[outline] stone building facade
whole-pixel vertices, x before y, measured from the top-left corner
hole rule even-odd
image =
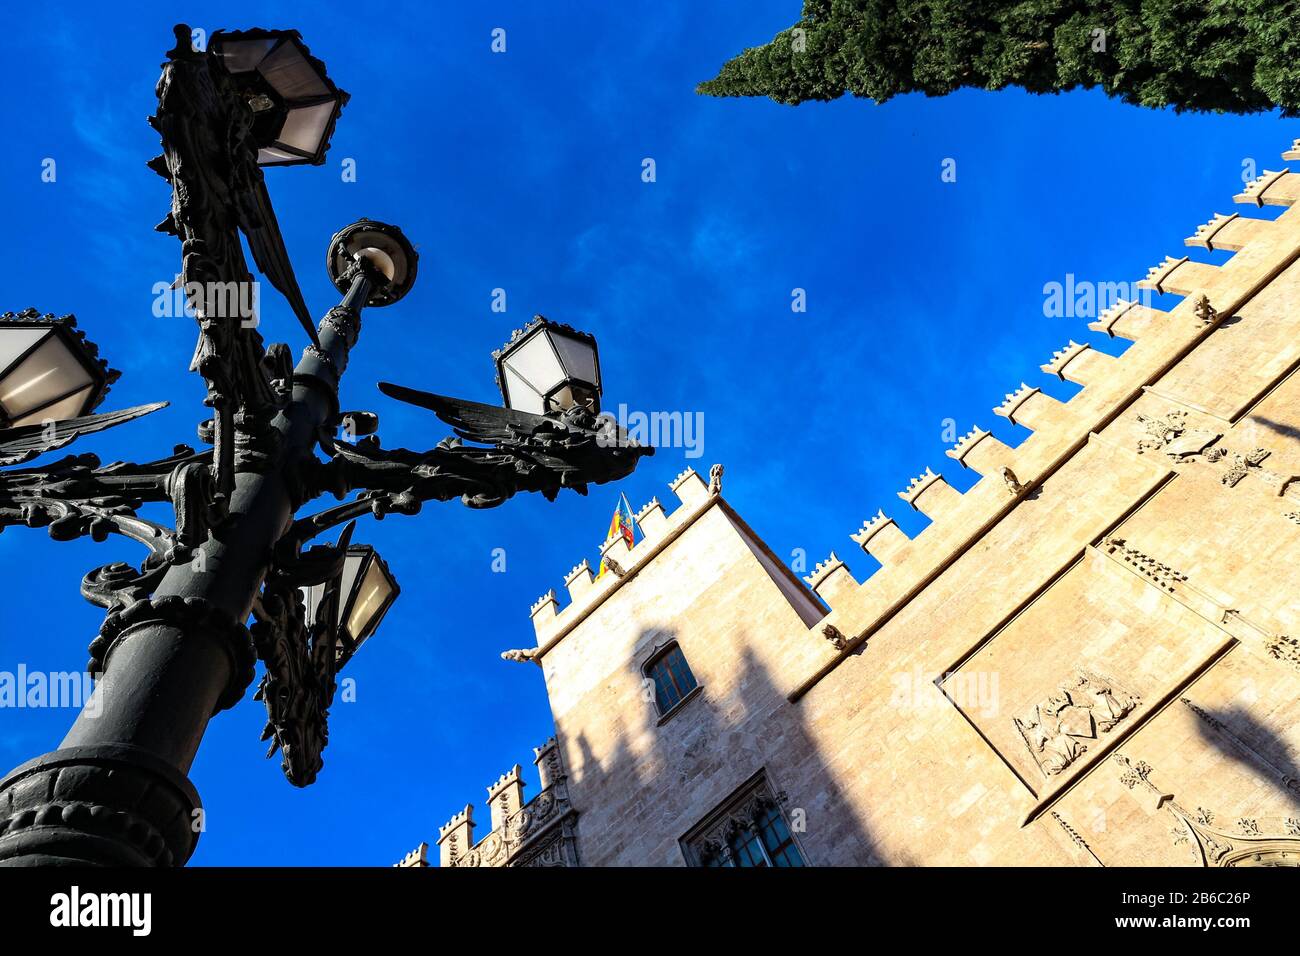
[[[882,566],[860,582],[834,552],[803,582],[771,551],[723,497],[720,468],[709,481],[688,470],[671,484],[679,503],[670,513],[654,500],[636,515],[643,537],[631,550],[619,537],[604,544],[616,571],[594,581],[586,561],[568,574],[566,607],[548,592],[531,610],[536,646],[502,655],[541,668],[553,710],[556,736],[537,752],[544,790],[525,802],[516,767],[489,789],[492,831],[476,842],[468,806],[439,833],[442,865],[1076,865],[1236,866],[1300,864],[1300,639],[1300,482],[1300,174],[1267,172],[1235,199],[1243,204],[1290,206],[1275,220],[1216,214],[1186,244],[1234,253],[1222,266],[1170,256],[1141,285],[1179,301],[1166,311],[1130,302],[1110,307],[1090,329],[1132,342],[1118,359],[1072,341],[1041,368],[1084,387],[1066,403],[1022,383],[993,412],[1033,432],[1015,448],[977,425],[947,452],[951,464],[982,476],[963,494],[928,467],[898,497],[932,521],[913,539],[880,510],[850,537]]]

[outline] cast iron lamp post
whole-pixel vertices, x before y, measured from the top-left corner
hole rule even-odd
[[[257,694],[269,713],[266,734],[291,784],[307,786],[320,770],[336,676],[397,597],[397,583],[374,551],[351,544],[355,520],[363,515],[416,514],[425,501],[459,498],[470,507],[491,507],[524,490],[546,497],[627,476],[646,453],[599,410],[600,383],[594,339],[539,317],[497,355],[507,407],[496,407],[381,383],[388,395],[431,409],[457,433],[425,452],[380,447],[373,413],[340,411],[339,383],[360,333],[363,308],[396,304],[416,279],[418,256],[399,228],[368,219],[353,223],[330,240],[326,267],[343,300],[307,329],[310,341],[294,367],[286,344],[265,345],[248,317],[226,310],[230,285],[251,282],[238,236],[243,231],[260,269],[303,318],[306,313],[262,180],[261,163],[322,161],[334,118],[345,99],[293,32],[214,33],[210,51],[193,51],[188,27],[180,26],[158,85],[159,109],[151,121],[162,137],[164,154],[149,165],[172,185],[171,211],[158,228],[182,240],[182,282],[200,332],[191,368],[204,378],[211,415],[198,429],[209,451],[178,446],[171,456],[144,464],[102,463],[89,453],[0,473],[0,526],[46,527],[57,540],[122,533],[149,548],[141,565],[108,564],[85,575],[80,592],[109,613],[89,649],[96,690],[58,749],[25,763],[0,780],[0,863],[11,865],[183,865],[203,830],[199,797],[186,776],[210,717],[241,700],[262,661]],[[13,466],[162,407],[159,403],[102,415],[90,413],[112,376],[61,321],[25,312],[0,324],[0,465]],[[171,502],[176,517],[173,529],[137,516],[148,502]],[[49,333],[62,339],[41,370],[23,366]],[[8,396],[30,393],[57,378],[54,397],[29,407]],[[300,518],[301,509],[328,492],[343,502]],[[306,546],[322,532],[343,525],[338,543]],[[296,122],[295,110],[323,108]]]

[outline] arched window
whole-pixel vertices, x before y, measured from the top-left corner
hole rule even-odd
[[[682,839],[688,865],[708,867],[804,867],[807,863],[777,799],[767,781],[762,771]]]
[[[697,687],[697,682],[692,673],[679,646],[675,642],[658,653],[645,665],[644,672],[647,678],[654,683],[656,704],[660,715],[665,715],[685,699],[688,694]]]
[[[744,823],[734,823],[726,834],[725,849],[703,858],[704,865],[712,867],[762,868],[767,867],[804,867],[803,859],[780,810],[774,801],[756,802],[752,809],[753,817]]]

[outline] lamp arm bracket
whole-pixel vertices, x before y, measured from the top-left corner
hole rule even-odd
[[[0,530],[7,526],[46,527],[55,540],[70,540],[88,535],[99,542],[118,529],[113,522],[119,518],[133,518],[136,512],[145,502],[169,502],[174,500],[170,490],[171,476],[183,467],[198,464],[205,466],[211,455],[198,453],[186,446],[178,446],[172,456],[143,464],[116,462],[101,467],[98,457],[92,454],[74,455],[41,467],[0,472]]]
[[[632,472],[641,456],[653,454],[653,448],[620,439],[601,422],[583,428],[571,421],[560,423],[544,420],[542,424],[528,430],[510,427],[465,433],[488,436],[479,444],[468,444],[459,437],[447,437],[430,450],[383,449],[375,436],[368,436],[353,444],[335,438],[321,444],[334,457],[318,468],[314,480],[316,494],[330,492],[340,497],[359,488],[364,492],[357,501],[295,524],[298,534],[331,526],[328,522],[358,516],[368,510],[381,519],[388,512],[416,514],[424,501],[460,498],[468,508],[496,507],[519,492],[538,492],[551,501],[566,487],[584,495],[588,485],[617,480]]]

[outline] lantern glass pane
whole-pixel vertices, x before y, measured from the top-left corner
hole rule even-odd
[[[553,410],[563,411],[572,407],[575,403],[575,397],[571,386],[565,385],[551,396],[549,400]]]
[[[555,334],[553,338],[554,343],[569,377],[594,385],[597,384],[595,350],[589,343],[560,334]]]
[[[347,628],[349,634],[356,640],[360,637],[368,636],[368,632],[376,622],[376,616],[387,600],[392,589],[377,560],[372,559],[368,564],[348,617]]]
[[[277,38],[258,39],[234,41],[222,40],[219,46],[219,54],[227,71],[231,73],[241,73],[253,70],[260,64],[277,41]]]
[[[14,421],[13,426],[36,424],[49,420],[57,421],[77,417],[88,411],[86,405],[94,389],[94,385],[89,385],[73,395],[40,409]]]
[[[507,356],[505,364],[531,383],[535,390],[544,394],[559,384],[565,377],[564,371],[560,364],[545,332],[533,334]]]
[[[327,126],[335,108],[335,102],[329,101],[324,103],[290,110],[277,140],[280,144],[299,149],[311,154],[316,153],[324,137]]]
[[[51,335],[29,356],[17,365],[0,383],[0,404],[12,419],[17,419],[53,400],[93,383],[93,379],[81,363],[57,335]]]
[[[509,405],[512,409],[535,414],[545,414],[545,408],[544,397],[538,393],[508,365],[504,365],[504,372],[509,400]]]
[[[358,576],[369,555],[368,551],[349,551],[345,558],[340,584],[338,615],[338,624],[342,625],[344,621],[344,616],[347,612],[349,599]]]
[[[8,368],[33,346],[44,336],[53,333],[47,328],[5,328],[0,325],[0,372]]]
[[[257,163],[262,166],[289,163],[300,163],[304,161],[305,157],[270,147],[259,148]]]
[[[309,626],[314,622],[319,604],[324,594],[325,585],[313,585],[300,589],[304,601],[305,621]]]
[[[309,62],[304,57],[299,47],[291,41],[287,41],[261,61],[259,70],[277,93],[285,100],[290,101],[329,94],[330,90]]]

